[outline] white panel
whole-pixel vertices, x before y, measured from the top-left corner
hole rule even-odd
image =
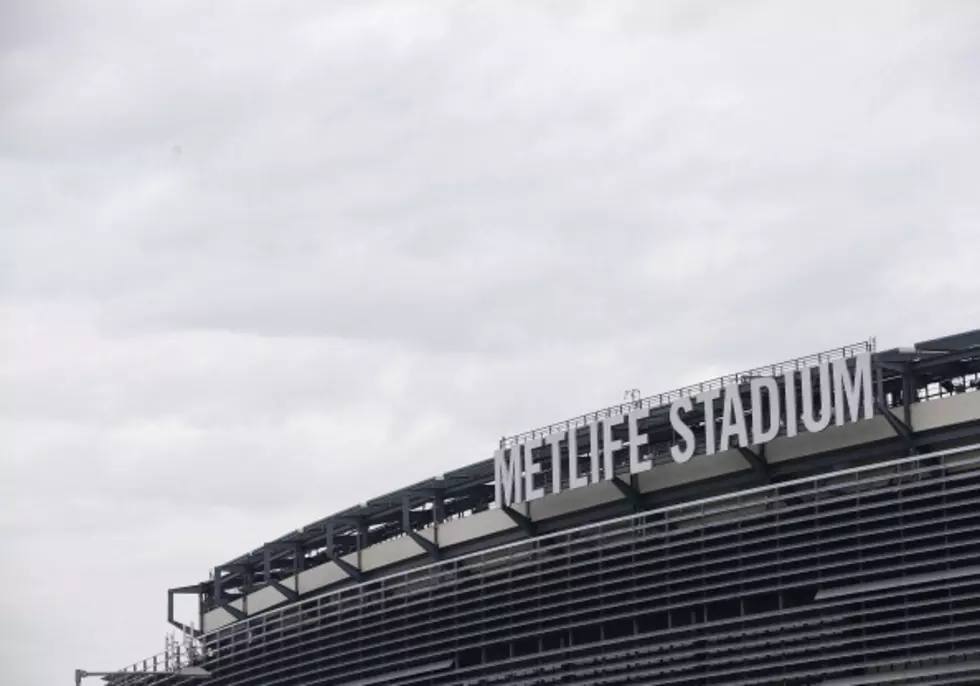
[[[280,583],[287,588],[295,592],[298,592],[297,581],[297,575],[291,575],[293,576],[286,577],[280,580]]]
[[[801,434],[794,438],[780,437],[768,444],[766,450],[766,459],[773,463],[799,458],[831,450],[894,437],[895,433],[884,417],[878,416],[871,419],[835,427],[813,434]],[[962,423],[980,418],[980,393],[966,393],[960,395],[913,404],[911,408],[912,427],[916,432]],[[901,410],[897,408],[891,412],[901,418]]]
[[[439,545],[445,547],[481,538],[518,527],[516,523],[502,511],[498,509],[493,509],[474,514],[468,517],[450,520],[442,523],[439,527]]]
[[[356,568],[360,568],[357,551],[343,556],[340,559],[347,563]]]
[[[256,614],[276,605],[286,600],[286,597],[274,587],[268,586],[246,596],[248,610],[248,614]]]
[[[624,497],[616,487],[610,483],[604,481],[595,485],[577,489],[563,491],[558,494],[552,494],[540,500],[530,503],[531,519],[535,521],[546,519],[620,500]]]
[[[975,420],[980,418],[980,392],[971,392],[920,403],[916,403],[911,406],[911,418],[913,430],[922,431]]]
[[[346,579],[347,575],[340,567],[333,562],[325,562],[325,563],[304,571],[298,575],[297,580],[299,587],[299,593],[303,594]],[[343,557],[344,560],[356,566],[356,553]]]
[[[382,542],[366,548],[362,552],[362,571],[369,571],[392,564],[399,561],[425,554],[424,550],[413,540],[408,535]]]
[[[280,580],[280,583],[287,588],[294,591],[297,591],[298,575],[293,575],[288,577],[287,577]]]
[[[681,464],[674,462],[655,466],[652,470],[637,475],[638,489],[642,492],[650,492],[748,469],[751,467],[737,450],[727,450],[711,455],[699,455],[692,458],[689,462]]]
[[[423,529],[416,532],[423,538],[431,542],[435,543],[437,535],[436,532],[437,530],[435,525],[429,525]]]
[[[802,433],[792,438],[782,437],[775,439],[766,446],[765,458],[768,462],[775,463],[812,455],[840,448],[894,437],[895,433],[884,417],[878,416],[870,419],[844,425],[839,427],[833,426],[819,433]]]
[[[234,622],[235,618],[223,608],[217,608],[204,614],[203,619],[203,630],[206,632],[212,631],[228,625]]]

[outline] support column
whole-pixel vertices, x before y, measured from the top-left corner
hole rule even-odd
[[[767,485],[771,480],[771,476],[768,463],[765,457],[766,445],[759,445],[757,450],[739,447],[738,449],[740,453],[755,473],[760,482]]]
[[[532,537],[537,534],[537,528],[535,524],[530,518],[508,506],[503,506],[501,509],[510,519],[516,523],[527,536]]]
[[[357,582],[361,582],[364,578],[360,569],[360,535],[358,535],[358,567],[352,565],[337,554],[334,548],[335,521],[329,520],[326,524],[325,528],[326,540],[326,554],[329,560],[335,564],[352,579]]]
[[[439,546],[418,534],[411,526],[411,508],[409,494],[404,494],[402,501],[402,530],[407,535],[424,550],[426,551],[433,560],[440,560]]]
[[[630,475],[628,483],[619,476],[614,476],[610,481],[631,504],[633,508],[634,512],[640,512],[646,509],[642,495],[637,488],[637,482],[636,475]]]

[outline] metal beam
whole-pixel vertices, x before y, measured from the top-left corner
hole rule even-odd
[[[435,489],[433,495],[433,520],[436,525],[445,520],[445,493],[444,489]]]
[[[532,537],[537,534],[537,528],[534,522],[526,516],[507,506],[502,507],[502,509],[524,532],[527,536]]]
[[[424,550],[426,551],[433,560],[437,560],[441,559],[441,555],[438,546],[434,543],[418,534],[411,526],[412,514],[409,497],[407,494],[403,497],[402,504],[402,531]]]
[[[217,606],[217,608],[226,610],[230,614],[237,620],[242,620],[246,618],[246,614],[242,611],[234,607],[229,604],[221,604]]]
[[[190,594],[199,595],[202,591],[202,584],[196,584],[189,586],[179,587],[168,589],[168,604],[167,619],[168,623],[185,633],[189,633],[195,636],[199,636],[201,632],[174,619],[174,596],[178,594]]]
[[[292,573],[293,569],[293,560],[287,557],[276,557],[274,553],[270,555],[269,568],[273,575],[277,572],[287,572]],[[264,560],[263,562],[262,568],[264,571]]]
[[[749,448],[739,447],[738,450],[743,457],[762,482],[768,484],[771,480],[771,475],[769,469],[769,465],[765,457],[765,445],[758,446],[758,452]]]
[[[411,487],[406,487],[405,492],[411,495],[434,496],[437,494],[446,490],[445,485],[425,485],[427,486]]]
[[[360,569],[351,564],[342,558],[331,554],[327,557],[334,563],[352,579],[359,583],[363,581],[363,574]]]
[[[216,604],[221,605],[228,596],[225,590],[225,585],[229,582],[233,582],[236,576],[240,576],[241,580],[238,586],[243,586],[245,582],[245,576],[250,570],[250,565],[238,563],[222,565],[214,568],[214,576],[213,583],[215,600]],[[222,572],[229,572],[228,577],[222,578]]]
[[[354,528],[356,528],[366,521],[366,517],[355,515],[340,515],[338,516],[331,517],[329,521],[332,521],[336,524],[345,525]]]
[[[271,586],[284,595],[288,601],[294,601],[298,599],[299,595],[296,591],[287,587],[279,581],[271,580],[268,585]]]
[[[914,401],[913,398],[916,394],[915,379],[911,364],[910,364],[903,370],[902,379],[902,396],[903,418],[904,423],[909,426],[911,425],[911,405]],[[917,401],[917,396],[914,400]]]
[[[438,546],[432,542],[413,531],[408,531],[407,534],[412,540],[427,552],[432,559],[437,561],[441,559],[441,554]]]
[[[356,547],[358,563],[359,568],[361,565],[361,555],[364,548],[368,546],[369,528],[367,521],[362,519],[358,525],[356,537]]]
[[[491,484],[477,484],[467,488],[464,492],[455,494],[454,497],[459,497],[460,495],[479,498],[493,498],[495,495],[495,487]]]
[[[241,576],[242,580],[241,587],[243,594],[247,595],[254,590],[254,571],[250,568],[243,571]]]
[[[326,541],[326,555],[329,560],[335,564],[352,579],[357,582],[361,582],[363,579],[362,571],[357,567],[351,564],[335,553],[334,546],[334,521],[328,521],[325,527]]]
[[[239,563],[233,563],[231,564],[225,564],[215,568],[216,570],[220,569],[220,570],[234,573],[239,572],[237,573],[243,572],[249,568],[249,564]]]
[[[169,592],[173,594],[198,594],[202,592],[202,584],[201,583],[180,587],[176,587],[169,589]]]
[[[302,563],[305,552],[303,541],[293,540],[295,541],[274,541],[263,544],[261,562],[263,583],[269,584],[273,580],[273,571],[280,571],[289,570],[293,576],[303,571]],[[293,553],[290,557],[285,557],[289,553]]]
[[[909,424],[899,418],[887,408],[886,408],[876,399],[875,403],[878,413],[885,418],[895,433],[902,439],[906,446],[909,455],[915,454],[917,441],[914,432]]]
[[[875,362],[880,368],[895,372],[902,372],[906,364],[908,364],[911,358],[907,356],[901,358],[887,357],[882,357],[881,354],[875,356]]]
[[[213,586],[213,591],[214,601],[216,605],[220,605],[223,601],[223,584],[221,576],[222,571],[222,567],[219,566],[214,568],[212,584]]]
[[[980,347],[967,347],[966,348],[938,351],[918,350],[914,352],[885,352],[877,354],[878,362],[881,366],[891,370],[902,372],[908,365],[919,371],[926,371],[949,364],[954,364],[963,360],[980,358]]]
[[[628,483],[618,476],[614,476],[611,480],[613,484],[627,500],[629,500],[635,512],[640,512],[647,509],[642,495],[636,487],[636,479],[635,475],[630,475]]]
[[[918,370],[924,370],[939,366],[946,364],[958,362],[964,358],[976,358],[980,357],[980,348],[973,347],[942,353],[933,354],[916,360],[912,365]]]
[[[304,570],[305,552],[304,547],[302,542],[295,542],[294,559],[293,557],[294,565],[294,574],[298,576]]]

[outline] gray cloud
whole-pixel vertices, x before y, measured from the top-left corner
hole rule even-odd
[[[221,3],[6,2],[0,38],[0,582],[17,592],[0,594],[0,653],[12,682],[34,685],[66,679],[71,669],[115,667],[161,649],[164,588],[204,578],[209,567],[333,510],[486,456],[499,437],[620,401],[627,387],[650,392],[876,335],[892,345],[975,326],[980,312],[978,216],[980,13],[974,3],[881,2],[860,5],[757,2],[329,3],[296,0],[275,6],[231,1]]]

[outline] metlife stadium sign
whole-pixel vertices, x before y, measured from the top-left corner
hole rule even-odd
[[[749,382],[749,407],[745,406],[740,386],[731,385],[676,400],[669,408],[670,424],[677,438],[669,453],[676,463],[685,463],[695,456],[696,448],[703,445],[702,454],[709,455],[732,448],[758,446],[768,443],[778,436],[783,425],[787,437],[796,436],[799,419],[808,433],[820,432],[832,424],[839,426],[873,417],[873,390],[870,352],[825,362],[800,372],[789,371],[782,376],[782,389],[775,376],[756,377]],[[641,449],[648,442],[648,436],[639,430],[639,422],[650,414],[650,407],[614,416],[587,424],[588,445],[578,445],[577,428],[528,439],[523,443],[500,449],[494,455],[495,493],[498,507],[533,501],[546,495],[542,472],[543,461],[550,461],[552,485],[549,493],[561,492],[563,480],[560,444],[568,441],[569,489],[579,488],[614,477],[614,453],[628,448],[630,474],[637,474],[650,470],[654,463]],[[626,424],[626,441],[614,439],[614,428]],[[715,417],[716,402],[721,399],[721,417]],[[797,407],[797,382],[800,386],[801,406]],[[817,388],[813,387],[814,368],[817,372]],[[687,420],[690,415],[696,418],[696,424]]]

